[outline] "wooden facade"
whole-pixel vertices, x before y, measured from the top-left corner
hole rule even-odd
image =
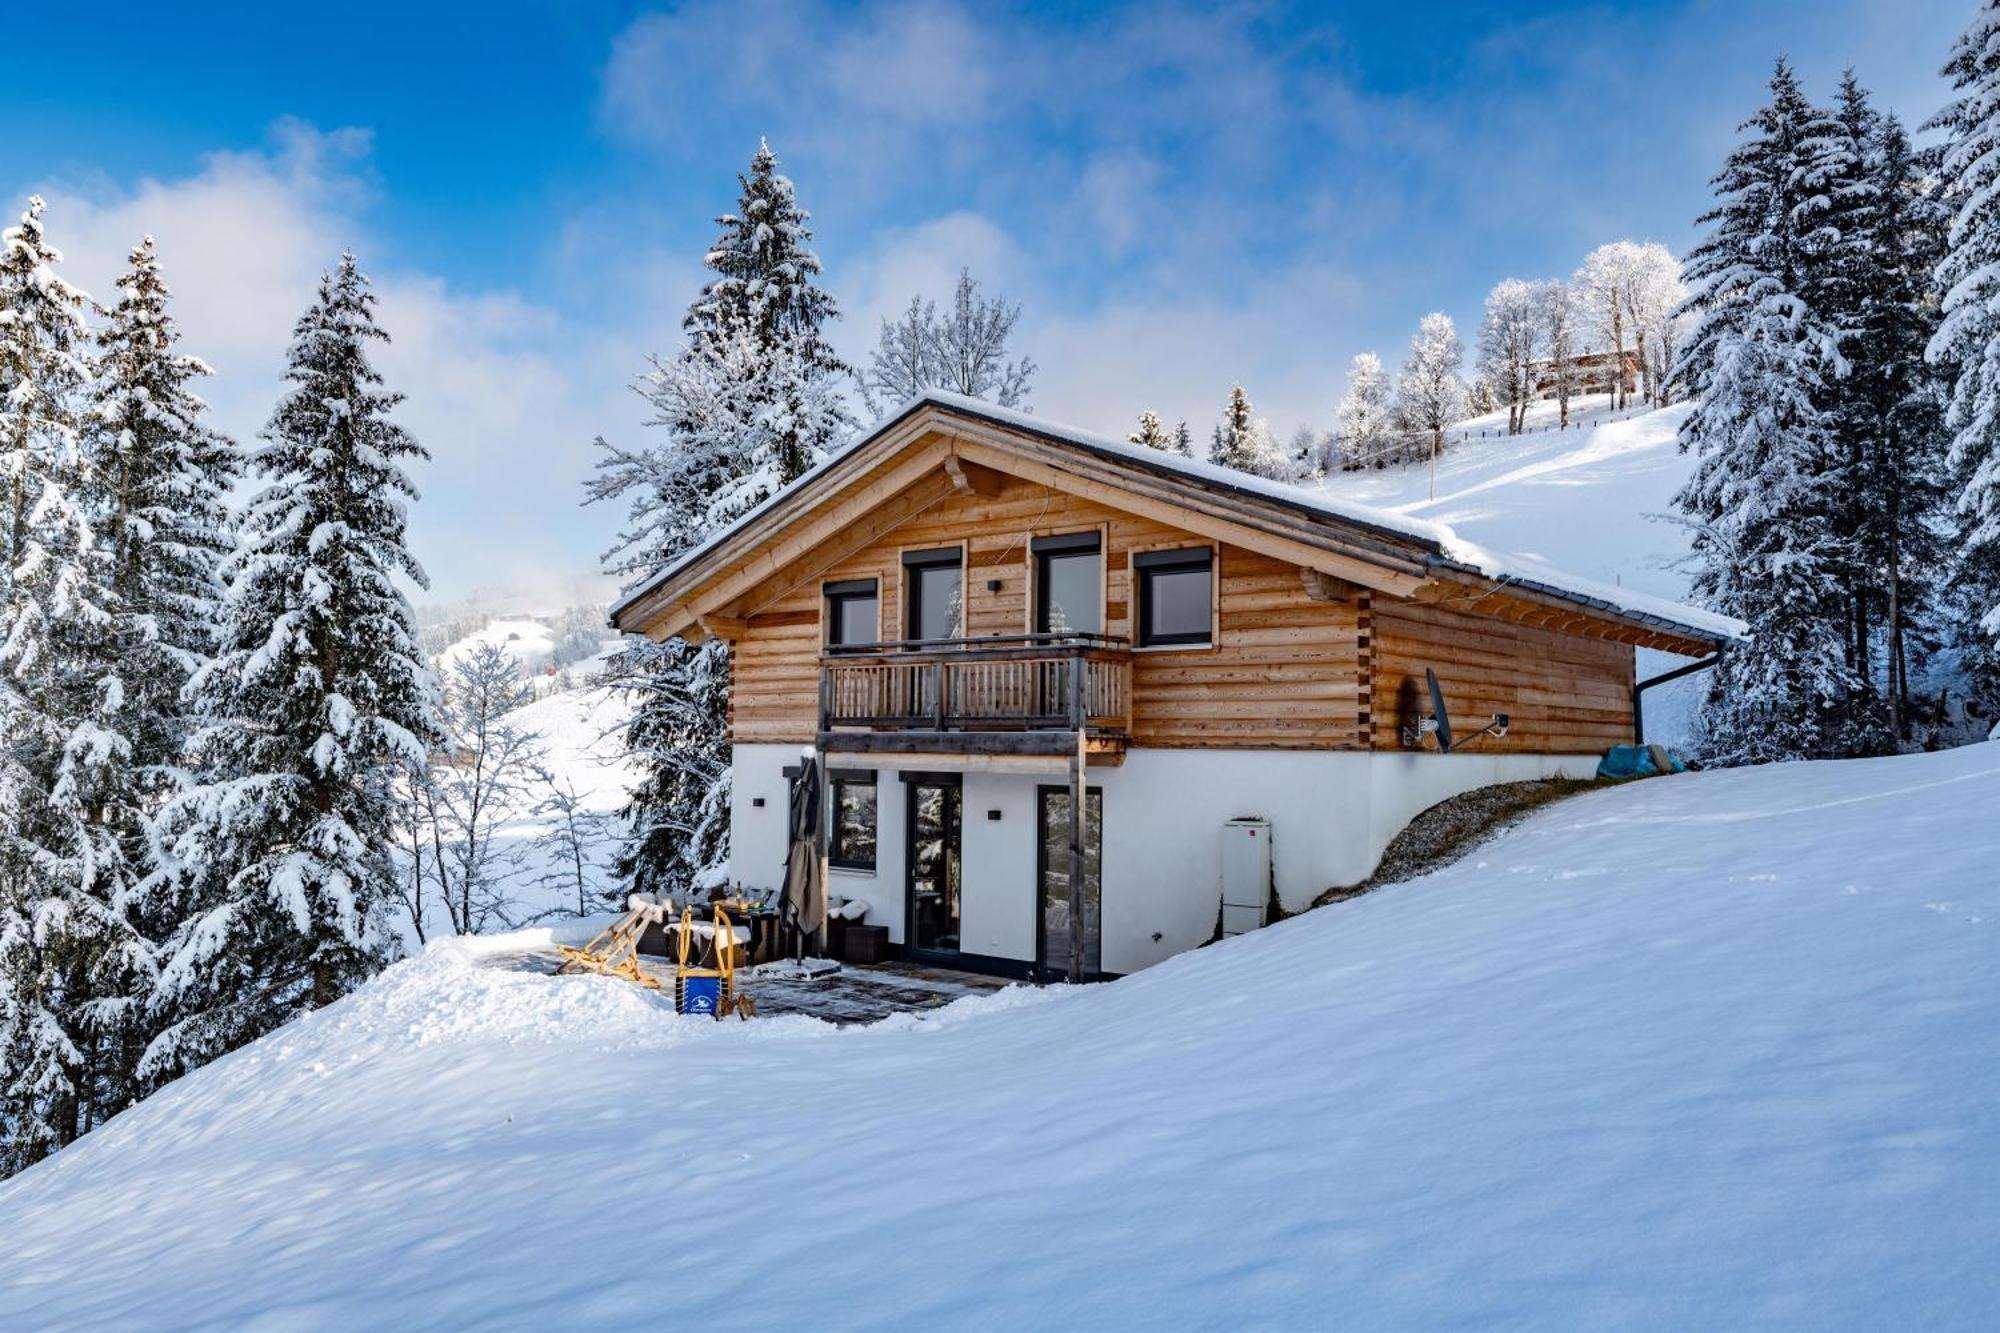
[[[1022,426],[934,404],[879,433],[675,576],[630,598],[615,614],[620,628],[728,638],[734,645],[733,736],[738,742],[811,743],[821,737],[828,708],[916,707],[922,671],[950,672],[954,690],[985,691],[953,715],[977,723],[977,699],[1023,690],[1035,670],[1028,649],[989,652],[994,664],[974,672],[885,650],[879,668],[861,668],[827,654],[826,585],[873,580],[883,643],[908,639],[905,552],[960,549],[963,648],[1034,633],[1034,538],[1094,532],[1101,552],[1102,664],[1088,678],[1092,697],[1111,701],[1091,723],[1113,749],[1128,747],[1317,750],[1409,749],[1429,667],[1437,672],[1456,723],[1471,731],[1496,712],[1511,716],[1507,735],[1480,741],[1482,751],[1590,754],[1632,736],[1635,644],[1699,655],[1715,646],[1698,628],[1635,617],[1553,591],[1499,583],[1442,562],[1420,537],[1290,510],[1201,475],[1147,468],[1148,460],[1072,447]],[[1204,646],[1138,647],[1133,558],[1143,553],[1196,547],[1212,552],[1212,634]]]

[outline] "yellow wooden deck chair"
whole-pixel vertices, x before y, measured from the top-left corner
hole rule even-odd
[[[653,903],[635,895],[629,902],[630,910],[602,931],[583,947],[562,946],[558,949],[562,959],[556,970],[558,975],[574,970],[618,977],[652,990],[662,990],[661,982],[640,969],[637,955],[639,942],[647,926],[664,919],[666,905]]]

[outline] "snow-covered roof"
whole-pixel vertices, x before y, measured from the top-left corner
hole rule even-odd
[[[1288,482],[1270,479],[1074,427],[955,393],[931,389],[893,409],[847,448],[824,460],[788,487],[627,591],[610,609],[613,623],[627,607],[690,568],[907,417],[926,407],[934,407],[1112,458],[1149,471],[1178,475],[1206,486],[1253,496],[1301,513],[1330,519],[1422,547],[1430,563],[1444,570],[1475,574],[1700,639],[1741,639],[1748,629],[1740,620],[1569,573],[1529,558],[1498,553],[1462,538],[1448,525],[1375,507]]]

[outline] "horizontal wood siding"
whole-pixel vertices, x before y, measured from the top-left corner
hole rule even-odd
[[[1635,652],[1632,646],[1377,596],[1373,599],[1371,652],[1374,662],[1373,728],[1377,749],[1402,749],[1402,728],[1429,708],[1424,668],[1437,670],[1455,732],[1462,736],[1486,724],[1494,712],[1508,713],[1512,722],[1506,738],[1479,740],[1478,750],[1527,753],[1591,753],[1631,739]]]
[[[1106,634],[1134,638],[1129,557],[1134,551],[1214,544],[1202,538],[1028,483],[1013,482],[991,497],[954,494],[897,528],[882,541],[830,568],[751,619],[737,645],[734,679],[734,738],[742,742],[792,743],[810,741],[816,718],[821,628],[820,585],[830,580],[877,579],[884,639],[902,636],[902,550],[966,544],[967,633],[974,638],[1029,630],[1032,536],[1094,529],[1104,534]],[[1296,567],[1227,545],[1218,549],[1220,643],[1215,647],[1136,653],[1133,668],[1133,743],[1157,747],[1356,748],[1363,691],[1358,687],[1355,616],[1352,606],[1307,600]]]
[[[1217,549],[1219,641],[1210,648],[1135,652],[1132,669],[1134,746],[1311,749],[1402,748],[1400,728],[1422,702],[1424,667],[1438,669],[1457,728],[1470,732],[1499,710],[1514,719],[1508,738],[1479,747],[1512,752],[1588,753],[1631,737],[1632,647],[1379,595],[1317,601],[1308,596],[1298,566],[1011,478],[994,496],[949,493],[860,552],[824,569],[749,620],[735,649],[733,736],[743,742],[803,743],[812,740],[817,717],[822,582],[872,577],[879,583],[882,639],[904,636],[902,550],[965,545],[966,633],[975,637],[1029,631],[1031,536],[1098,529],[1105,542],[1105,633],[1134,639],[1130,557],[1135,551],[1206,545]]]

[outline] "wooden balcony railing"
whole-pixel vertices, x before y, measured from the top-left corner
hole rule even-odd
[[[1122,734],[1130,729],[1131,657],[1126,641],[1095,635],[1046,634],[935,641],[906,641],[844,646],[829,649],[820,664],[820,729],[877,728],[946,731],[1080,730]]]

